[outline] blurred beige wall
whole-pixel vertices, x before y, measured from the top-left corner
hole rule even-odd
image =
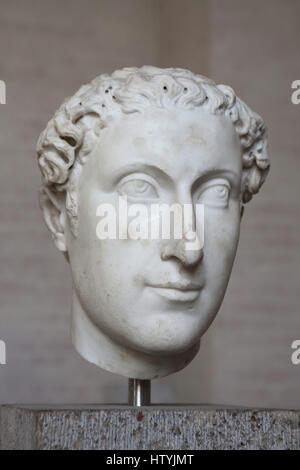
[[[270,129],[272,171],[262,192],[246,207],[237,259],[224,303],[216,321],[204,338],[200,354],[184,371],[153,383],[153,400],[163,402],[217,403],[275,407],[300,407],[300,366],[293,366],[290,360],[292,339],[300,338],[299,293],[299,203],[298,196],[300,107],[290,104],[290,83],[300,77],[299,57],[300,35],[297,24],[300,4],[297,0],[185,0],[0,0],[0,79],[7,83],[7,105],[0,105],[0,221],[1,240],[0,251],[0,338],[7,343],[7,366],[0,366],[0,403],[75,403],[126,402],[127,380],[101,370],[83,360],[72,347],[69,334],[71,287],[69,270],[64,258],[57,252],[43,223],[37,201],[37,193],[40,179],[35,157],[36,138],[62,100],[97,75],[125,66],[145,64],[186,67],[233,86],[242,98],[265,117]]]
[[[299,0],[241,0],[212,0],[211,5],[211,74],[214,79],[231,85],[242,98],[264,117],[269,130],[271,170],[267,180],[261,191],[245,208],[239,248],[230,284],[221,312],[210,332],[211,366],[214,372],[211,377],[211,390],[210,401],[257,406],[300,408],[300,366],[293,365],[290,360],[292,340],[300,338],[300,202],[299,198],[300,152],[300,107],[291,103],[291,83],[300,77],[300,31],[299,27],[300,5]]]

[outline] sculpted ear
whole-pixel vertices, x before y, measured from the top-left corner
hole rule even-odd
[[[54,192],[50,191],[48,188],[42,187],[39,194],[39,198],[40,206],[43,212],[44,218],[47,226],[50,231],[55,244],[58,249],[66,254],[67,250],[67,247],[65,235],[65,214],[64,210],[65,204],[65,197],[64,193]]]

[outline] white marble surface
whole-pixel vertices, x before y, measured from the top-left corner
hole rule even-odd
[[[126,68],[99,76],[90,83],[82,86],[75,95],[65,101],[40,135],[37,146],[38,162],[42,178],[40,202],[46,224],[58,249],[62,251],[70,264],[73,282],[72,339],[77,350],[85,359],[111,372],[130,378],[151,379],[167,376],[186,367],[198,352],[200,340],[218,313],[229,279],[238,244],[240,225],[245,204],[260,190],[269,170],[269,162],[266,127],[263,120],[237,97],[231,87],[216,84],[211,80],[184,69],[146,67]]]

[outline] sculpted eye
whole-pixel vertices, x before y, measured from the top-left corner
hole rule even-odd
[[[224,180],[219,180],[221,181],[216,181],[208,183],[201,191],[198,200],[199,202],[209,206],[216,207],[224,207],[224,208],[228,206],[229,197],[230,193],[230,186],[228,182]]]
[[[119,191],[123,194],[129,197],[138,198],[144,198],[153,199],[158,198],[158,194],[154,184],[153,184],[146,180],[141,178],[133,178],[126,180],[128,181],[123,180],[119,186]]]

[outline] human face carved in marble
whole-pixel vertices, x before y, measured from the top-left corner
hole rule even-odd
[[[67,229],[67,243],[74,287],[80,303],[94,325],[112,340],[129,348],[152,355],[171,355],[186,351],[198,342],[217,314],[226,290],[237,248],[240,224],[240,193],[242,169],[241,144],[231,121],[223,115],[213,115],[203,107],[187,110],[177,109],[159,109],[150,107],[142,113],[122,114],[107,126],[102,132],[96,147],[83,167],[78,187],[78,205],[79,221],[77,238]],[[97,217],[96,210],[100,203],[112,203],[117,209],[120,193],[126,195],[128,204],[137,202],[148,205],[154,198],[156,203],[204,204],[204,245],[202,249],[187,250],[186,239],[133,240],[129,239],[99,240],[96,234]],[[196,231],[200,230],[199,221],[195,220]]]

